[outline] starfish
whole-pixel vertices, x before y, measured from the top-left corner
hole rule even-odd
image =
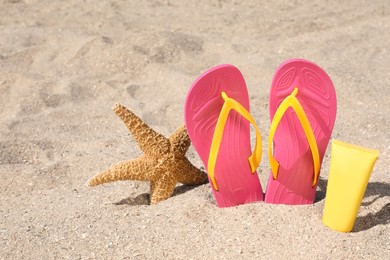
[[[167,199],[172,195],[177,183],[181,183],[185,185],[200,185],[208,182],[207,174],[194,166],[185,156],[191,142],[187,133],[185,126],[178,128],[168,139],[152,129],[130,110],[120,104],[116,104],[113,111],[121,118],[136,141],[143,153],[139,158],[127,161],[120,162],[111,166],[111,167],[92,178],[88,182],[88,186],[94,186],[110,182],[127,180],[150,181],[150,203],[155,204],[163,200]]]

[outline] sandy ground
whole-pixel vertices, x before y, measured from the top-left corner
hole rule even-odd
[[[390,157],[390,6],[388,0],[368,1],[268,1],[91,1],[75,1],[0,0],[0,259],[211,259],[310,259],[385,259],[390,257],[390,181],[388,164]],[[284,60],[295,57],[313,60],[326,70],[334,82],[338,100],[338,112],[333,138],[379,150],[381,154],[372,174],[353,232],[339,233],[328,229],[321,222],[329,164],[329,148],[324,160],[316,203],[308,206],[289,206],[258,203],[223,209],[216,207],[209,184],[193,188],[178,186],[174,197],[154,206],[144,205],[150,184],[143,182],[119,182],[94,188],[85,187],[86,180],[114,163],[139,156],[140,150],[121,121],[111,110],[115,102],[120,102],[134,111],[156,130],[167,136],[183,123],[183,110],[185,96],[193,80],[203,71],[216,64],[231,63],[241,70],[246,80],[251,100],[251,110],[259,125],[266,145],[269,130],[268,98],[270,83],[276,67]],[[269,173],[268,160],[264,154],[258,172],[264,189]],[[203,165],[192,147],[187,155],[196,166]]]

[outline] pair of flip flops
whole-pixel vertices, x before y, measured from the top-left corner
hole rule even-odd
[[[196,79],[189,90],[185,103],[185,122],[188,133],[195,148],[206,167],[214,196],[219,207],[226,207],[259,201],[276,204],[310,204],[314,201],[322,160],[332,132],[336,115],[336,94],[331,80],[324,70],[312,62],[300,59],[292,59],[286,61],[278,67],[272,81],[269,103],[271,123],[268,144],[268,154],[271,170],[266,190],[265,197],[256,170],[262,157],[262,146],[261,135],[249,108],[249,98],[244,78],[239,70],[231,65],[219,65],[208,70]],[[250,133],[250,124],[256,130],[256,144],[251,152]]]

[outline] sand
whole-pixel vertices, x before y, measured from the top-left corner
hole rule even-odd
[[[390,6],[388,1],[286,1],[162,1],[74,1],[1,0],[0,6],[0,259],[284,259],[385,259],[390,257],[390,181],[388,164],[390,160]],[[183,123],[185,96],[193,80],[203,71],[216,64],[231,63],[238,67],[245,77],[251,99],[251,111],[259,126],[266,145],[269,129],[268,98],[271,80],[276,67],[287,58],[307,58],[323,67],[334,81],[338,100],[338,111],[333,138],[381,151],[373,172],[352,233],[340,233],[329,229],[321,222],[329,167],[330,151],[329,147],[322,166],[320,185],[314,205],[290,206],[257,203],[222,209],[216,206],[209,184],[196,187],[178,186],[173,197],[154,206],[145,205],[150,184],[144,182],[119,182],[93,188],[84,185],[88,179],[116,162],[138,157],[141,152],[124,125],[111,109],[117,101],[131,109],[157,131],[167,136]],[[258,173],[264,190],[269,173],[268,159],[265,152]],[[203,164],[192,147],[187,156],[198,168]]]

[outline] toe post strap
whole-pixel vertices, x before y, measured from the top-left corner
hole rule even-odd
[[[282,118],[286,112],[288,108],[292,108],[297,116],[306,136],[311,152],[313,161],[314,169],[312,187],[314,187],[318,180],[320,168],[320,160],[318,148],[317,144],[316,139],[311,126],[306,114],[300,102],[296,97],[298,93],[298,87],[295,87],[293,91],[290,95],[285,98],[279,106],[275,113],[271,124],[269,137],[268,144],[268,155],[271,169],[274,179],[277,179],[278,175],[279,167],[279,162],[274,158],[272,150],[273,141],[276,130]]]
[[[217,182],[214,175],[215,171],[215,166],[224,130],[224,128],[230,112],[232,109],[238,113],[253,125],[256,131],[256,142],[255,147],[251,155],[248,160],[252,173],[255,173],[258,166],[261,160],[262,152],[262,144],[261,135],[259,130],[256,124],[254,119],[247,109],[234,99],[229,97],[225,92],[221,92],[221,96],[224,101],[214,132],[208,161],[208,173],[213,186],[216,191],[218,191],[218,187]]]

